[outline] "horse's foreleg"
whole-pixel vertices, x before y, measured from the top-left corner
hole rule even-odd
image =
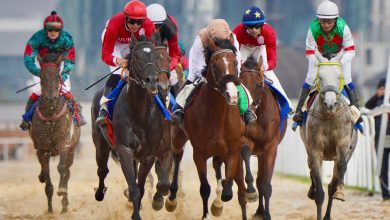
[[[317,208],[317,220],[321,220],[322,218],[322,207],[324,200],[324,192],[322,186],[321,176],[320,172],[322,163],[322,159],[318,155],[314,155],[313,151],[312,154],[308,154],[308,163],[310,170],[310,174],[312,181],[312,183],[315,187],[314,198]]]
[[[157,191],[154,196],[152,205],[153,209],[158,210],[156,211],[161,210],[164,204],[163,196],[167,195],[169,190],[170,185],[169,180],[169,174],[171,169],[172,163],[172,154],[169,150],[162,155],[159,156],[158,160],[155,165],[156,167],[156,172],[158,176],[158,181],[156,187]]]
[[[272,193],[272,187],[271,183],[274,170],[275,163],[277,151],[277,143],[274,143],[276,144],[266,150],[263,155],[263,161],[261,169],[263,169],[263,178],[260,187],[260,189],[264,198],[264,207],[263,220],[269,220],[271,219],[270,210],[270,200]]]
[[[171,212],[175,210],[177,205],[177,199],[176,201],[177,196],[178,186],[178,181],[179,175],[180,165],[183,155],[183,149],[181,152],[175,153],[173,154],[174,164],[174,171],[171,183],[169,189],[169,196],[166,200],[165,207],[167,211]]]
[[[240,157],[239,152],[229,152],[228,159],[227,157],[227,161],[225,164],[225,175],[226,179],[223,182],[223,186],[222,195],[221,197],[222,201],[226,202],[231,200],[233,196],[232,186],[233,182],[233,178],[235,177],[237,170],[237,165],[239,157]]]
[[[334,194],[336,191],[337,183],[338,181],[336,177],[334,175],[329,185],[328,186],[328,202],[325,217],[324,215],[324,220],[330,220],[331,215],[331,211],[333,200],[332,198]],[[333,168],[336,169],[336,167]]]
[[[206,159],[200,154],[196,152],[194,152],[193,157],[198,173],[201,184],[200,187],[200,193],[202,198],[203,204],[203,212],[202,219],[207,219],[208,217],[208,199],[210,195],[210,186],[207,179],[207,168]]]
[[[58,196],[63,196],[62,203],[62,209],[61,213],[65,213],[67,212],[68,202],[67,193],[68,195],[67,189],[68,183],[70,176],[70,167],[73,163],[74,155],[74,151],[73,151],[67,146],[65,146],[65,149],[60,151],[60,161],[57,167],[58,171],[60,174],[60,178],[59,187],[57,193]]]
[[[345,154],[340,157],[341,158],[339,161],[335,161],[335,165],[333,176],[336,177],[337,181],[336,191],[335,192],[332,197],[332,199],[337,199],[341,201],[345,201],[344,190],[344,179],[345,173],[347,169],[347,162]]]
[[[213,156],[213,168],[214,168],[217,181],[216,195],[216,199],[213,202],[211,206],[211,211],[212,215],[216,216],[220,216],[223,210],[223,201],[221,200],[222,190],[222,174],[221,169],[222,165],[222,161],[219,157],[215,156],[214,158]]]
[[[250,163],[251,153],[249,147],[246,145],[245,144],[241,150],[241,155],[244,161],[245,165],[245,181],[247,185],[246,194],[246,200],[249,202],[256,202],[258,198],[258,195],[255,188],[253,183],[254,181],[254,179],[251,172]]]
[[[258,155],[258,172],[256,180],[256,185],[259,195],[259,204],[257,209],[253,217],[253,219],[260,219],[262,220],[265,212],[264,205],[264,195],[262,189],[261,191],[263,181],[264,183],[265,176],[265,172],[264,165],[265,167],[264,155]]]
[[[98,188],[95,188],[95,199],[98,201],[102,201],[104,198],[107,188],[104,183],[104,180],[109,172],[109,170],[107,164],[109,157],[110,149],[108,145],[100,143],[101,144],[96,144],[96,162],[98,167],[97,172],[97,174],[99,178],[99,184]]]
[[[117,153],[120,160],[122,171],[124,175],[128,185],[129,193],[129,199],[133,204],[133,208],[134,208],[132,216],[132,219],[137,220],[141,220],[139,211],[140,203],[139,205],[140,197],[140,190],[136,182],[135,169],[133,161],[134,157],[134,155],[133,150],[128,147],[118,143],[116,149],[115,149]]]
[[[49,154],[44,151],[38,149],[37,152],[37,156],[39,161],[41,165],[41,172],[38,177],[39,177],[39,180],[41,183],[46,182],[45,187],[45,193],[47,197],[48,205],[48,213],[53,213],[52,205],[53,187],[52,183],[51,182],[49,168],[49,161],[50,157]]]
[[[238,187],[238,198],[239,202],[242,212],[242,219],[245,220],[247,219],[246,210],[246,203],[247,205],[246,196],[246,191],[244,182],[243,169],[242,161],[240,160],[238,164],[236,175],[234,179]]]
[[[141,201],[144,195],[145,189],[145,184],[147,176],[149,173],[154,163],[154,159],[150,159],[141,163],[140,164],[138,172],[138,185],[140,192],[139,205],[139,209],[141,205]]]

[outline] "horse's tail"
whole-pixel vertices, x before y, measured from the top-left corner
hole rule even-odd
[[[116,163],[119,165],[120,165],[120,159],[117,153],[113,150],[111,150],[111,156],[112,158],[115,162]]]

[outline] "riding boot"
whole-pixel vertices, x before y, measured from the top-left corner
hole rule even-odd
[[[97,124],[95,125],[101,126],[105,124],[106,122],[106,117],[108,113],[106,109],[105,108],[101,106],[99,112],[99,114],[95,122]],[[111,92],[113,87],[105,86],[103,93],[103,95],[106,99]],[[104,105],[106,105],[106,103],[101,104]]]
[[[177,105],[176,110],[172,113],[171,120],[173,124],[178,125],[182,124],[184,120],[184,110],[180,105],[176,104]]]
[[[348,96],[350,100],[350,106],[354,105],[359,111],[359,101],[356,89],[355,88],[352,83],[351,83],[344,87]],[[356,124],[363,122],[363,120],[361,116],[359,116],[358,121],[357,119]]]
[[[257,120],[257,116],[254,111],[252,111],[249,107],[245,113],[244,112],[243,118],[246,125],[247,123],[247,125]]]
[[[30,127],[30,120],[31,122],[32,112],[33,110],[30,109],[33,107],[34,102],[36,101],[30,98],[29,97],[27,104],[25,108],[25,114],[23,115],[23,119],[21,124],[19,126],[23,131],[27,131]],[[31,114],[27,114],[30,112],[31,112]],[[31,116],[27,116],[27,115],[31,115]]]
[[[175,97],[176,98],[179,91],[179,86],[180,88],[179,83],[175,83],[177,84],[171,85],[170,91],[174,98]]]
[[[293,121],[298,122],[302,122],[303,118],[303,115],[302,108],[305,102],[307,97],[308,97],[310,90],[310,88],[304,87],[302,87],[300,92],[299,99],[294,116],[293,117]]]

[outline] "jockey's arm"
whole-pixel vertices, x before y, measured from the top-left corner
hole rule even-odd
[[[274,30],[272,28],[268,33],[267,39],[265,39],[265,42],[267,54],[268,68],[265,70],[272,70],[276,67],[277,63],[277,59],[276,42],[276,34]]]
[[[309,61],[309,65],[316,66],[317,60],[316,56],[315,55],[315,51],[317,47],[317,44],[310,29],[311,28],[309,28],[306,40],[306,55]]]
[[[102,35],[102,53],[101,55],[103,62],[110,66],[114,66],[113,67],[117,66],[115,62],[116,62],[116,57],[112,55],[114,50],[115,44],[115,43],[117,39],[116,33],[108,27],[106,25],[106,27]]]
[[[267,50],[265,45],[261,45],[260,48],[260,52],[262,59],[263,64],[262,62],[262,64],[265,72],[266,71],[270,68],[269,67],[267,55]]]
[[[344,28],[342,47],[343,45],[344,53],[340,61],[342,65],[346,63],[351,62],[355,55],[355,47],[352,35],[350,30],[348,26],[346,24]]]
[[[177,31],[176,34],[171,37],[168,41],[169,55],[171,59],[170,67],[170,71],[171,70],[175,69],[176,65],[178,65],[180,62],[181,53],[180,55],[180,49],[178,45],[178,40]]]
[[[68,48],[64,53],[64,66],[61,75],[63,80],[66,80],[68,77],[69,72],[74,69],[75,63],[75,55],[76,57],[75,49],[73,43],[74,42],[71,42],[68,47]]]
[[[36,57],[38,53],[38,44],[34,42],[37,42],[37,39],[35,39],[35,35],[33,35],[28,42],[25,48],[24,57],[24,62],[25,66],[29,72],[36,76],[39,76],[40,72],[40,68],[36,65]]]
[[[236,53],[237,67],[239,73],[241,69],[241,64],[242,60],[240,50],[240,46],[236,36],[232,31],[232,33],[234,40],[234,45],[236,49]]]
[[[192,46],[190,50],[189,57],[189,74],[187,80],[191,81],[192,83],[197,78],[202,77],[201,72],[205,67],[206,65],[204,55],[203,53],[204,49],[201,39],[199,35],[197,35]]]

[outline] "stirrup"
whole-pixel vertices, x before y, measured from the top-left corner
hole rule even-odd
[[[23,120],[21,124],[18,126],[22,129],[20,130],[27,131],[30,127],[30,123],[26,121]]]

